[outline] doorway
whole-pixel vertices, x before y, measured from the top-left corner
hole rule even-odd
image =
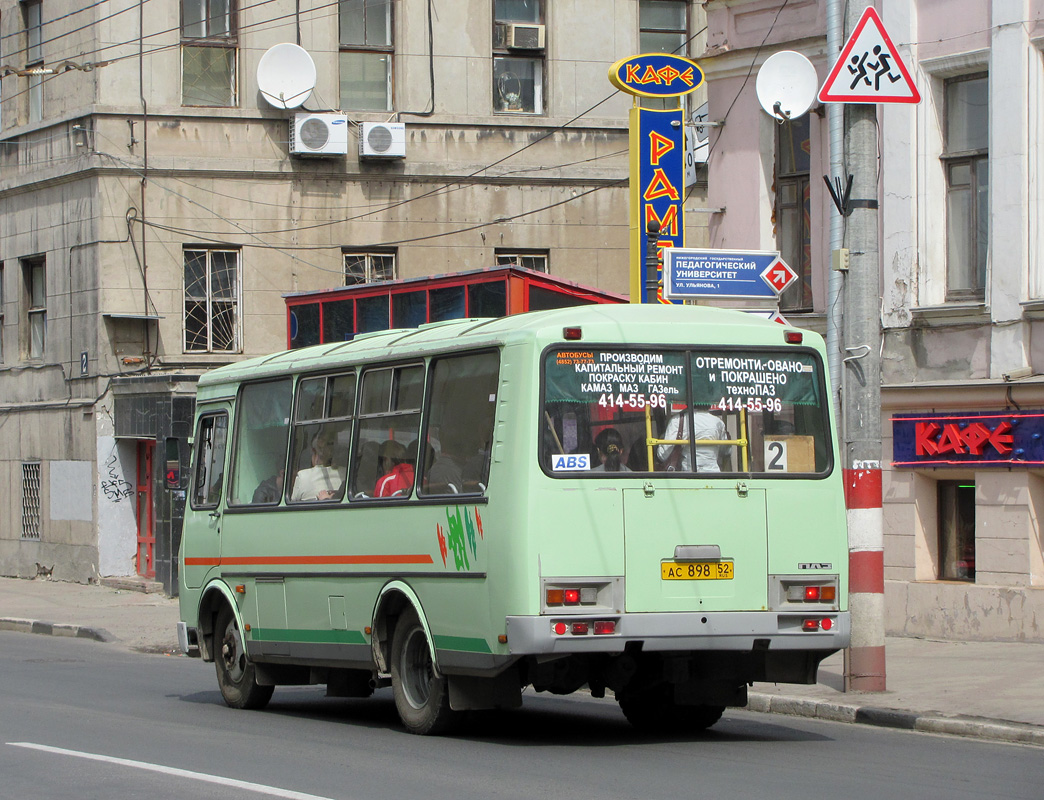
[[[155,578],[154,550],[155,546],[153,468],[155,446],[155,440],[138,440],[137,445],[136,494],[136,516],[137,532],[136,571],[138,575],[148,578]]]

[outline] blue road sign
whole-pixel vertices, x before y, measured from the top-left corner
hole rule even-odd
[[[779,293],[797,279],[796,273],[773,251],[706,250],[686,248],[665,248],[663,252],[664,295],[670,299],[681,300],[699,297],[716,297],[723,298],[738,297],[775,299]]]

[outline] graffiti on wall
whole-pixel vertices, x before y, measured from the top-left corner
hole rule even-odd
[[[132,484],[122,478],[116,471],[118,460],[115,444],[105,465],[106,473],[103,477],[100,488],[105,497],[111,502],[117,503],[134,494],[134,488]]]

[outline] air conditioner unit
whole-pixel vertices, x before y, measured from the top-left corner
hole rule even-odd
[[[327,157],[331,156],[346,155],[348,151],[348,115],[332,113],[315,114],[309,113],[299,113],[294,115],[290,125],[290,151],[292,155]]]
[[[405,122],[386,122],[382,123],[368,122],[362,122],[359,143],[359,157],[364,158],[405,158],[406,152]]]
[[[545,26],[541,24],[528,24],[502,23],[497,26],[497,39],[496,46],[513,49],[541,50],[545,48]]]

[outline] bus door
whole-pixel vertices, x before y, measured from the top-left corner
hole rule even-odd
[[[674,488],[652,479],[641,489],[624,489],[624,511],[626,612],[761,610],[767,607],[767,541],[766,498],[764,489],[748,489],[743,483],[731,481],[717,487]]]
[[[186,587],[195,588],[202,586],[208,574],[220,564],[221,504],[226,465],[229,423],[229,407],[223,404],[209,409],[198,417],[194,443],[193,483],[190,500],[190,510],[185,517],[185,528],[191,527],[191,535],[182,536],[182,573]]]

